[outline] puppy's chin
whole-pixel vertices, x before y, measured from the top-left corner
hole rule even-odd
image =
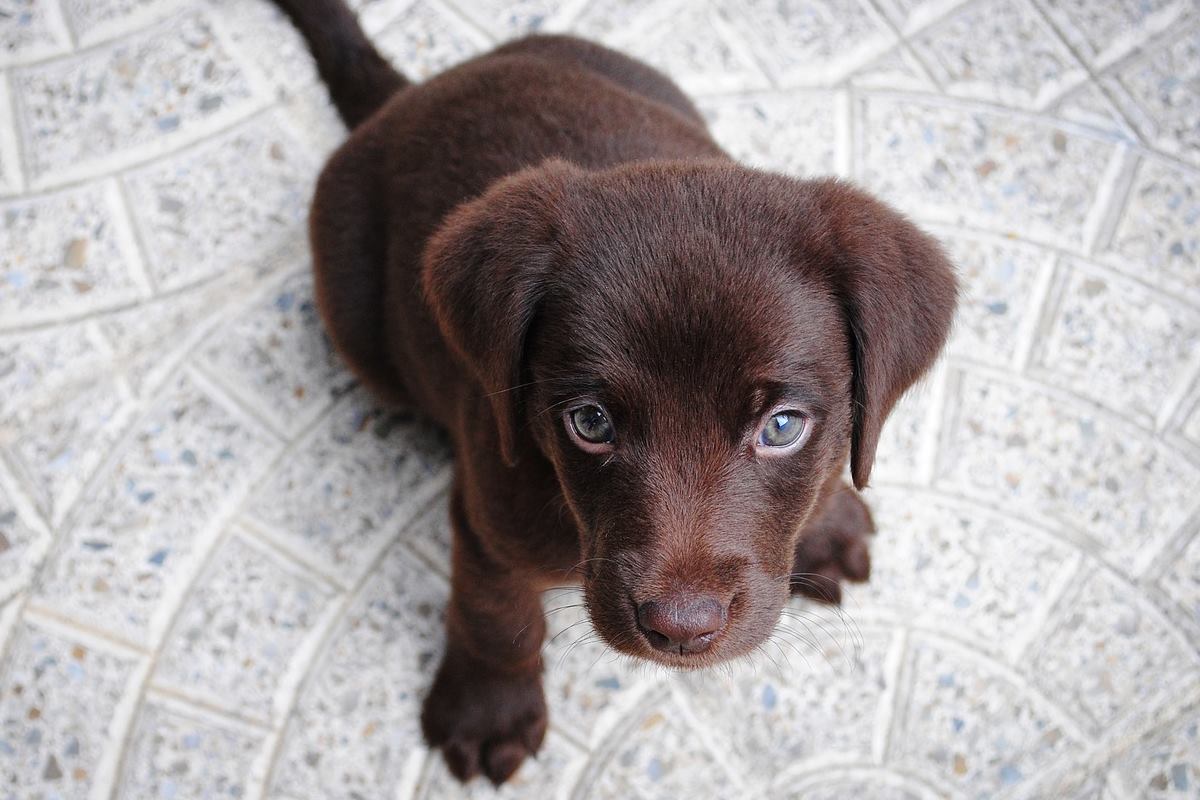
[[[590,581],[583,580],[585,603],[594,628],[604,642],[618,652],[678,670],[692,670],[703,669],[748,655],[768,640],[780,618],[789,595],[788,587],[782,586],[775,592],[759,586],[755,592],[738,593],[730,602],[724,627],[704,651],[688,653],[656,648],[638,621],[636,609],[624,587],[615,591],[609,586],[597,586]]]

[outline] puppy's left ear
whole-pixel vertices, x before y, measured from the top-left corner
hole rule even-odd
[[[884,421],[901,395],[931,367],[947,339],[957,301],[957,285],[954,269],[938,242],[890,207],[861,191],[834,179],[804,183],[806,197],[801,203],[800,258],[821,272],[841,304],[847,320],[853,368],[851,471],[856,488],[867,485]]]
[[[501,456],[507,464],[515,463],[519,399],[525,337],[559,255],[560,226],[568,184],[580,170],[562,161],[549,161],[513,175],[490,187],[483,195],[454,209],[430,239],[423,254],[422,288],[441,333],[489,403],[497,426]]]

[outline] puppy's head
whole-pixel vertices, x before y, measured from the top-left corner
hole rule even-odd
[[[503,458],[511,460],[527,436],[553,465],[565,504],[578,522],[585,594],[592,621],[610,646],[675,666],[698,666],[746,653],[769,635],[787,598],[795,543],[826,482],[838,475],[849,456],[854,483],[861,488],[868,480],[882,424],[899,396],[929,367],[945,340],[955,302],[954,273],[936,243],[895,212],[861,192],[835,181],[797,181],[720,162],[632,165],[595,173],[552,161],[505,180],[452,214],[427,249],[423,284],[442,332],[490,398]]]

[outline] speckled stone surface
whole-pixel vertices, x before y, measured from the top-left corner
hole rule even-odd
[[[319,165],[344,135],[301,41],[283,16],[264,0],[0,0],[0,800],[259,798],[306,800],[385,798],[922,800],[972,798],[1116,800],[1200,798],[1200,52],[1200,8],[1191,0],[351,0],[385,53],[418,80],[525,31],[575,31],[624,49],[666,70],[692,93],[721,144],[747,163],[800,175],[843,175],[886,197],[939,238],[961,269],[964,301],[945,357],[896,410],[884,433],[869,500],[876,513],[875,576],[835,611],[796,602],[760,654],[712,674],[673,675],[617,656],[595,641],[575,589],[547,592],[546,691],[553,721],[543,752],[498,793],[479,781],[464,791],[421,743],[417,713],[440,654],[450,558],[446,498],[452,466],[444,437],[417,420],[376,406],[333,353],[316,315],[304,223]]]

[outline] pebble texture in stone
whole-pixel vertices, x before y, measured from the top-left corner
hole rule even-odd
[[[36,625],[23,624],[11,633],[0,671],[0,762],[7,796],[15,798],[86,798],[110,747],[108,725],[134,671],[137,659],[128,654],[105,652],[66,633],[48,630]]]
[[[1081,81],[1087,76],[1084,68],[1074,60],[1067,48],[1025,0],[1002,0],[985,5],[970,4],[940,23],[932,26],[915,39],[915,48],[926,57],[936,78],[946,86],[949,93],[993,100],[1017,107],[1040,107],[1046,98],[1061,94],[1063,88]],[[1012,58],[1015,51],[1022,54],[1020,58]]]
[[[196,694],[201,700],[247,717],[270,720],[274,697],[296,651],[313,634],[333,594],[324,584],[304,575],[281,560],[253,547],[237,535],[225,542],[179,612],[152,677],[156,684]]]
[[[719,142],[744,162],[802,177],[839,175],[882,195],[940,239],[961,271],[962,305],[945,357],[897,408],[883,435],[869,498],[877,522],[872,583],[851,588],[838,612],[794,601],[773,638],[749,660],[709,674],[673,675],[615,655],[595,639],[576,589],[546,592],[545,684],[552,722],[543,752],[498,793],[479,780],[464,791],[420,741],[419,708],[441,654],[450,557],[447,497],[452,466],[445,436],[403,413],[381,408],[356,385],[319,327],[304,223],[319,166],[344,135],[299,35],[267,0],[0,0],[0,798],[325,800],[479,798],[602,800],[667,798],[1156,800],[1200,797],[1200,90],[1200,13],[1190,0],[350,0],[368,32],[403,70],[418,81],[524,32],[578,32],[647,60],[690,90]]]
[[[90,173],[108,172],[112,163],[132,162],[202,134],[258,105],[251,78],[217,36],[213,25],[204,15],[192,13],[136,33],[112,46],[13,70],[14,96],[31,179],[42,184],[55,183]]]
[[[244,798],[254,757],[262,747],[266,733],[178,703],[151,698],[141,710],[136,728],[127,747],[121,784],[129,796],[143,798]]]
[[[192,149],[131,173],[125,181],[130,205],[143,211],[135,216],[147,249],[147,270],[158,288],[168,291],[219,275],[239,260],[279,248],[295,231],[304,218],[317,165],[287,130],[280,116],[260,116]],[[235,167],[243,172],[238,181],[227,180]]]
[[[49,321],[112,307],[135,300],[142,293],[136,271],[137,255],[126,227],[116,185],[108,180],[77,189],[9,201],[0,205],[0,310],[7,325]]]

